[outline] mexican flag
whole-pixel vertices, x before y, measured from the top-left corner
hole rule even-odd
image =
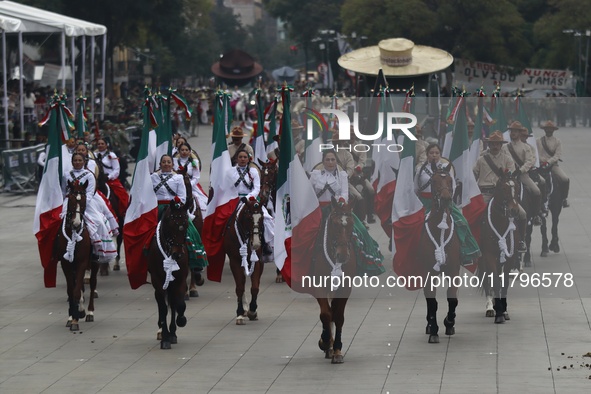
[[[392,233],[390,220],[392,213],[392,208],[394,193],[396,186],[397,171],[399,171],[400,157],[398,152],[391,152],[383,149],[378,152],[374,152],[376,167],[372,179],[374,179],[373,185],[376,192],[375,197],[375,212],[379,219],[383,230],[390,239]],[[389,90],[387,86],[382,95],[380,108],[382,113],[393,112],[394,108],[389,97]],[[403,111],[412,113],[414,105],[413,100],[414,93],[409,90],[403,107]],[[387,141],[385,129],[382,134],[382,139],[375,142],[387,145],[389,145],[397,141]],[[384,119],[384,126],[388,123]]]
[[[210,198],[205,215],[202,233],[202,238],[208,258],[207,276],[210,281],[221,282],[222,273],[225,260],[225,252],[223,248],[223,235],[227,220],[232,214],[237,205],[239,200],[235,193],[234,188],[227,174],[232,169],[230,156],[227,147],[226,138],[227,122],[231,122],[231,117],[226,116],[230,104],[228,95],[220,91],[216,95],[214,110],[214,120],[212,136],[212,159],[210,175]]]
[[[498,130],[503,133],[506,140],[509,141],[509,137],[507,132],[507,121],[504,113],[502,100],[500,92],[501,91],[500,84],[497,85],[492,95],[490,113],[494,121],[493,131]]]
[[[303,167],[307,172],[311,172],[315,166],[322,161],[322,154],[320,150],[320,145],[322,142],[322,135],[328,131],[328,125],[324,117],[318,112],[313,109],[313,102],[312,97],[314,94],[312,89],[308,89],[303,94],[305,98],[305,107],[302,124],[305,128],[306,134],[305,138],[304,161]]]
[[[155,161],[154,166],[154,171],[159,167],[159,163],[161,156],[166,154],[170,155],[172,152],[172,133],[171,131],[172,127],[170,113],[170,96],[166,99],[160,92],[153,96],[156,103],[154,111],[153,110],[156,120],[157,126],[155,127],[156,141],[156,145],[154,157]]]
[[[255,164],[259,165],[259,159],[263,162],[267,162],[268,160],[265,144],[264,137],[264,126],[265,122],[264,109],[262,96],[262,92],[260,89],[256,89],[255,92],[256,104],[257,122],[254,126],[253,133],[254,145],[253,143],[254,156],[254,160]]]
[[[457,91],[454,87],[454,95],[451,100],[447,118],[446,122],[447,124],[447,128],[442,149],[441,156],[447,158],[449,157],[449,155],[453,141],[453,135],[454,127],[460,106],[465,99],[463,98],[463,94],[459,94],[459,97],[456,97]]]
[[[294,148],[291,126],[290,99],[290,87],[284,86],[282,91],[284,111],[282,121],[282,133],[277,181],[277,188],[274,248],[274,259],[286,282],[291,288],[297,291],[304,291],[301,286],[301,277],[309,272],[311,262],[310,255],[321,222],[322,216],[317,197]]]
[[[470,165],[470,158],[466,112],[465,107],[467,106],[464,99],[458,114],[456,121],[453,142],[450,153],[449,159],[454,167],[456,175],[456,181],[461,183],[462,187],[461,192],[461,200],[458,205],[469,224],[476,228],[478,226],[483,213],[486,208],[483,198],[473,173],[473,165]],[[473,266],[474,270],[477,267]]]
[[[417,252],[425,218],[425,210],[414,190],[415,142],[409,138],[404,137],[396,188],[393,199],[392,214],[392,223],[393,241],[392,245],[393,261],[393,267],[396,274],[400,276],[420,275],[424,277],[427,273],[422,264],[417,258]]]
[[[153,133],[153,115],[151,107],[153,103],[150,97],[146,97],[143,110],[144,118],[141,140],[130,192],[130,203],[125,216],[123,232],[128,278],[132,289],[137,289],[147,282],[147,263],[144,249],[148,248],[155,233],[158,217],[157,199],[153,189],[151,178],[151,163],[154,159],[150,160],[149,146],[150,142],[150,133]]]
[[[84,138],[84,133],[89,131],[87,122],[88,118],[86,112],[85,106],[87,98],[82,96],[77,99],[78,107],[77,106],[76,120],[76,124],[75,124],[77,132],[77,138]]]
[[[279,145],[275,137],[278,136],[276,118],[278,101],[278,97],[274,97],[273,100],[267,107],[264,114],[265,119],[269,122],[268,126],[269,130],[267,137],[266,144],[266,153],[268,154],[274,151]]]
[[[58,125],[60,114],[59,104],[53,104],[44,120],[49,126],[47,152],[47,158],[42,179],[39,188],[36,200],[33,231],[38,241],[38,246],[41,262],[44,269],[44,281],[45,287],[56,287],[57,260],[53,259],[53,248],[61,223],[60,215],[64,199],[62,193],[61,185],[62,177],[62,166],[61,161],[62,145]]]
[[[468,166],[471,170],[477,161],[480,155],[480,142],[484,139],[485,135],[484,123],[485,117],[484,99],[485,95],[484,91],[481,87],[476,93],[477,99],[477,114],[476,119],[474,123],[474,130],[472,140],[468,142],[470,143],[469,152]]]

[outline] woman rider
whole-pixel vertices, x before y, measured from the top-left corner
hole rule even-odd
[[[427,161],[423,164],[418,166],[415,176],[415,191],[428,212],[431,208],[432,197],[431,190],[431,178],[433,174],[431,169],[433,164],[440,169],[453,165],[445,158],[441,157],[441,150],[438,144],[430,144],[426,149]],[[455,223],[458,236],[460,240],[461,248],[462,264],[466,265],[472,262],[476,258],[481,256],[479,247],[471,232],[467,222],[460,209],[452,201],[451,208],[451,215]],[[455,172],[452,166],[450,173],[452,177],[454,191],[455,189]]]
[[[158,218],[160,219],[167,206],[173,204],[183,205],[186,203],[187,195],[183,176],[173,172],[173,160],[171,156],[167,155],[163,155],[160,160],[160,170],[151,175],[152,185],[158,201]],[[187,230],[187,245],[189,256],[189,262],[190,268],[195,269],[202,268],[208,265],[205,251],[198,232],[191,221],[189,219]]]
[[[124,217],[128,207],[129,199],[128,193],[119,180],[120,169],[119,160],[116,154],[108,150],[108,146],[106,140],[100,137],[97,141],[97,150],[95,153],[96,160],[101,161],[104,173],[109,177],[107,183],[113,192],[117,197],[119,201],[119,213],[121,217]]]
[[[61,217],[66,216],[68,200],[67,197],[69,190],[67,189],[68,181],[72,183],[76,182],[81,183],[88,182],[86,189],[86,194],[82,197],[86,199],[85,221],[84,222],[92,242],[93,248],[93,253],[97,256],[99,263],[107,263],[117,255],[116,247],[113,243],[111,229],[109,229],[94,199],[96,187],[96,181],[94,175],[88,169],[84,168],[85,164],[85,157],[81,154],[76,152],[72,154],[72,170],[65,174],[62,189],[64,200]]]
[[[315,169],[311,172],[310,179],[322,210],[324,221],[330,212],[330,208],[331,196],[337,200],[343,199],[348,203],[349,197],[348,192],[349,188],[348,177],[346,172],[338,167],[337,157],[334,151],[329,150],[325,150],[320,168]],[[358,274],[366,273],[373,276],[383,273],[385,269],[382,264],[384,258],[380,251],[377,243],[369,234],[367,229],[359,219],[353,213],[354,223],[353,236],[358,270]]]
[[[173,157],[174,169],[176,172],[181,167],[186,170],[191,182],[192,193],[197,199],[200,209],[204,214],[207,206],[208,198],[199,183],[200,179],[200,167],[198,159],[193,156],[191,146],[187,143],[181,143],[178,147],[178,153],[177,157]]]

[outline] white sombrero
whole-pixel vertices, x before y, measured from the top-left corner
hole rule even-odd
[[[415,45],[412,41],[402,38],[393,38],[380,41],[377,46],[366,47],[347,53],[338,59],[339,65],[344,68],[362,74],[377,75],[381,68],[385,76],[400,77],[414,76],[428,74],[442,70],[450,66],[454,60],[452,55],[443,50],[427,46]]]

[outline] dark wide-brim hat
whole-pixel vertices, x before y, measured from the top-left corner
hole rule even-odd
[[[238,49],[234,49],[223,54],[219,61],[215,63],[211,66],[211,71],[217,76],[226,79],[235,79],[240,80],[254,77],[262,72],[263,68],[250,54]]]
[[[378,75],[380,68],[386,77],[406,77],[423,75],[433,73],[447,68],[453,63],[454,57],[444,50],[427,46],[416,45],[410,40],[403,38],[392,38],[381,41],[375,46],[361,48],[347,53],[338,59],[338,64],[344,68],[361,74],[372,75]]]

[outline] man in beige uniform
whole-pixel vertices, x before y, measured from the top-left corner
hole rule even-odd
[[[232,161],[232,166],[236,165],[236,159],[235,155],[239,149],[244,149],[248,154],[251,161],[253,160],[254,156],[254,152],[252,148],[249,144],[243,142],[243,138],[245,135],[242,128],[237,126],[232,128],[230,136],[232,140],[228,147],[228,151]]]
[[[569,190],[570,179],[569,179],[559,166],[558,162],[560,161],[562,152],[561,141],[553,136],[554,131],[558,129],[550,119],[542,125],[542,129],[545,131],[546,135],[538,139],[537,140],[538,151],[540,160],[540,167],[545,168],[550,167],[553,178],[556,183],[561,183],[564,191],[563,208],[570,207],[567,199]]]
[[[542,214],[545,215],[548,213],[546,203],[547,202],[546,183],[545,179],[539,175],[537,167],[532,167],[529,172],[530,179],[531,179],[537,184],[540,191],[541,197],[541,206]],[[527,142],[529,137],[533,137],[529,130],[525,127],[521,130],[520,139],[531,152],[534,158],[535,165],[537,166],[539,162],[537,149]]]
[[[415,133],[417,140],[415,146],[416,152],[415,150],[416,156],[417,164],[422,164],[427,160],[426,149],[429,145],[429,143],[423,139],[422,128],[417,124],[415,128]]]
[[[481,191],[485,203],[489,203],[493,196],[495,187],[501,174],[515,169],[515,164],[511,156],[502,149],[503,144],[508,143],[504,139],[500,131],[493,131],[487,140],[488,144],[488,148],[478,159],[473,169],[474,174],[478,185]],[[526,252],[526,246],[523,237],[518,246],[518,252]],[[525,223],[525,212],[522,207],[520,210],[520,221]]]
[[[519,121],[515,121],[509,126],[511,142],[502,148],[504,152],[512,157],[515,163],[516,171],[519,175],[519,179],[525,189],[527,189],[531,195],[531,210],[534,214],[533,224],[538,225],[542,224],[538,215],[541,208],[541,196],[540,191],[536,184],[530,179],[528,172],[535,164],[535,157],[528,145],[522,142],[520,138],[523,127]]]

